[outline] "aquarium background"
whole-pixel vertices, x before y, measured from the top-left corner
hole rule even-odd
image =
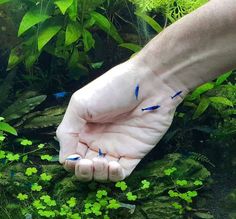
[[[58,162],[59,145],[55,136],[55,131],[63,116],[72,93],[79,89],[111,68],[135,55],[151,38],[158,34],[166,27],[207,2],[206,0],[73,0],[0,0],[0,199],[0,219],[62,218],[75,219],[86,218],[113,219],[117,218],[152,219],[205,218],[236,219],[236,111],[235,107],[236,101],[235,71],[227,72],[214,81],[202,85],[192,92],[178,108],[172,126],[158,145],[139,165],[129,178],[117,183],[86,183],[78,182],[73,174],[66,172]]]

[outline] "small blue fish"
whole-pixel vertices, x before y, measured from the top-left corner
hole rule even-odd
[[[66,160],[75,161],[80,159],[80,157],[78,156],[70,156],[72,157],[68,156],[70,157],[66,158]]]
[[[64,97],[68,94],[68,92],[62,91],[63,92],[54,93],[53,95],[56,99],[60,99]]]
[[[183,92],[181,91],[178,92],[174,95],[170,97],[172,98],[173,99],[178,96]]]
[[[99,157],[103,157],[105,155],[101,152],[103,151],[99,148],[98,155]]]
[[[160,105],[155,105],[157,106],[146,107],[148,108],[143,108],[142,111],[152,111],[157,109],[161,107]]]
[[[135,94],[136,100],[138,100],[139,90],[139,85],[137,85],[135,89]]]

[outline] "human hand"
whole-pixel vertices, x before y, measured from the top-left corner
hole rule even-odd
[[[134,58],[113,68],[101,76],[73,94],[64,117],[57,130],[57,134],[60,144],[60,151],[59,160],[67,170],[74,171],[78,179],[82,181],[89,181],[93,179],[97,181],[119,181],[130,175],[133,170],[143,157],[158,143],[169,127],[172,121],[176,107],[182,100],[183,92],[169,87],[156,75],[147,67]]]

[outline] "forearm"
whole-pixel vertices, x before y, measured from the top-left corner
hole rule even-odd
[[[236,67],[236,0],[212,0],[201,8],[186,16],[167,28],[161,33],[147,44],[134,59],[144,64],[167,84],[175,89],[182,89],[191,90],[197,86],[207,81],[214,79],[221,74]]]

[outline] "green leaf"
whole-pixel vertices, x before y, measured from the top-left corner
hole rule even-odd
[[[56,206],[56,201],[52,199],[51,198],[49,195],[44,195],[39,198],[45,202],[43,203],[45,203],[49,206]]]
[[[98,190],[96,194],[96,196],[99,200],[100,199],[104,196],[105,198],[107,195],[107,191],[105,190]]]
[[[137,199],[137,195],[133,195],[133,193],[132,192],[128,192],[126,195],[127,199],[130,201],[135,201]]]
[[[59,32],[62,27],[62,20],[57,18],[50,19],[45,22],[40,29],[38,37],[38,50],[40,51],[55,35]]]
[[[202,219],[213,219],[214,218],[213,215],[212,215],[208,213],[197,212],[193,214]]]
[[[28,11],[24,16],[20,24],[20,26],[18,32],[18,36],[20,36],[29,29],[33,26],[50,18],[50,16],[44,13],[38,9],[35,9]]]
[[[202,94],[208,91],[209,90],[213,89],[214,88],[214,84],[209,82],[210,83],[206,83],[200,86],[194,90],[190,97],[186,98],[189,100],[193,100],[197,98]]]
[[[73,0],[73,2],[69,8],[68,9],[68,13],[69,17],[72,21],[76,21],[78,14],[78,0]]]
[[[103,30],[107,32],[109,32],[111,27],[110,21],[104,16],[101,14],[97,12],[93,11],[92,13],[91,11],[91,15],[92,17],[95,21],[98,26]]]
[[[17,131],[14,129],[16,128],[14,128],[7,123],[3,122],[0,122],[0,131],[2,131],[7,132],[16,136],[17,135]]]
[[[150,182],[146,180],[143,180],[141,181],[142,185],[141,189],[148,189],[150,186]]]
[[[91,63],[91,67],[94,69],[100,69],[102,66],[104,62],[103,61],[101,62]]]
[[[24,201],[24,200],[28,199],[28,195],[26,194],[19,193],[17,196],[17,197],[20,201]]]
[[[229,106],[233,107],[233,103],[228,99],[224,97],[211,97],[209,98],[210,102],[214,103],[218,103]]]
[[[158,33],[160,33],[163,29],[154,19],[147,15],[142,13],[136,12],[135,14],[141,18],[146,22]]]
[[[6,155],[5,151],[1,150],[0,151],[0,159],[4,159],[6,156]]]
[[[192,183],[196,186],[200,186],[203,185],[203,182],[200,180],[196,180]]]
[[[26,169],[25,174],[25,175],[30,176],[37,173],[39,171],[34,167],[30,168],[32,167],[30,167]]]
[[[44,181],[50,181],[52,178],[52,176],[45,173],[42,173],[40,176],[40,178]]]
[[[215,83],[216,86],[219,86],[220,85],[228,79],[232,73],[232,71],[228,72],[218,77]]]
[[[171,168],[169,168],[164,170],[164,174],[167,176],[169,176],[177,170],[177,168],[173,167]]]
[[[202,98],[193,116],[193,119],[195,119],[201,116],[207,109],[210,103],[210,100],[205,98]]]
[[[33,185],[32,183],[31,190],[34,191],[38,191],[38,192],[42,190],[42,186],[38,185],[38,183],[34,183]]]
[[[48,161],[52,160],[52,156],[51,156],[47,154],[45,155],[41,155],[41,159],[43,160],[47,160]]]
[[[180,186],[184,186],[188,184],[189,183],[185,180],[178,180],[177,179],[176,184]]]
[[[187,191],[187,195],[190,197],[196,197],[198,195],[197,191]]]
[[[116,200],[115,199],[111,199],[110,201],[109,199],[109,204],[107,206],[108,209],[117,209],[121,207],[120,203]]]
[[[108,34],[119,43],[122,43],[123,41],[116,29],[114,25],[104,16],[101,14],[97,12],[93,11],[92,13],[91,11],[91,15],[93,19],[94,19],[96,24],[104,31]]]
[[[8,2],[13,1],[11,0],[0,0],[0,5]]]
[[[32,141],[31,141],[27,139],[24,139],[19,143],[24,146],[31,145],[32,145]]]
[[[65,44],[66,46],[70,45],[75,42],[80,38],[81,34],[81,29],[78,23],[79,22],[69,22],[66,29]]]
[[[58,7],[62,13],[64,15],[68,8],[72,5],[73,1],[74,0],[55,0],[54,2]]]
[[[68,204],[70,208],[72,208],[76,206],[77,201],[75,197],[71,197],[67,202],[67,204]]]
[[[30,69],[37,60],[40,54],[39,52],[35,51],[31,51],[30,50],[31,54],[26,55],[25,62],[26,69]]]
[[[42,143],[38,145],[39,150],[40,149],[44,148],[45,144],[42,144]]]
[[[82,35],[83,35],[84,50],[87,52],[88,51],[93,47],[94,47],[95,43],[95,41],[92,35],[89,31],[85,30],[84,30]]]
[[[130,50],[136,53],[137,52],[139,52],[142,48],[142,47],[136,44],[130,43],[121,43],[123,44],[119,44],[119,46]]]
[[[127,182],[121,181],[119,183],[118,181],[115,185],[115,187],[119,188],[123,191],[125,191],[128,187],[126,183]]]
[[[0,135],[0,142],[4,141],[6,137],[2,135]]]
[[[33,205],[36,209],[44,209],[47,207],[43,205],[40,200],[34,200]]]
[[[168,193],[170,197],[178,197],[179,193],[172,190],[169,190]]]
[[[6,157],[9,161],[18,161],[20,157],[20,155],[18,154],[8,153]]]
[[[23,156],[22,161],[24,163],[27,161],[28,157],[28,155],[24,155],[26,156]]]
[[[182,205],[178,204],[180,203],[175,202],[171,205],[176,209],[182,209],[183,208]]]

